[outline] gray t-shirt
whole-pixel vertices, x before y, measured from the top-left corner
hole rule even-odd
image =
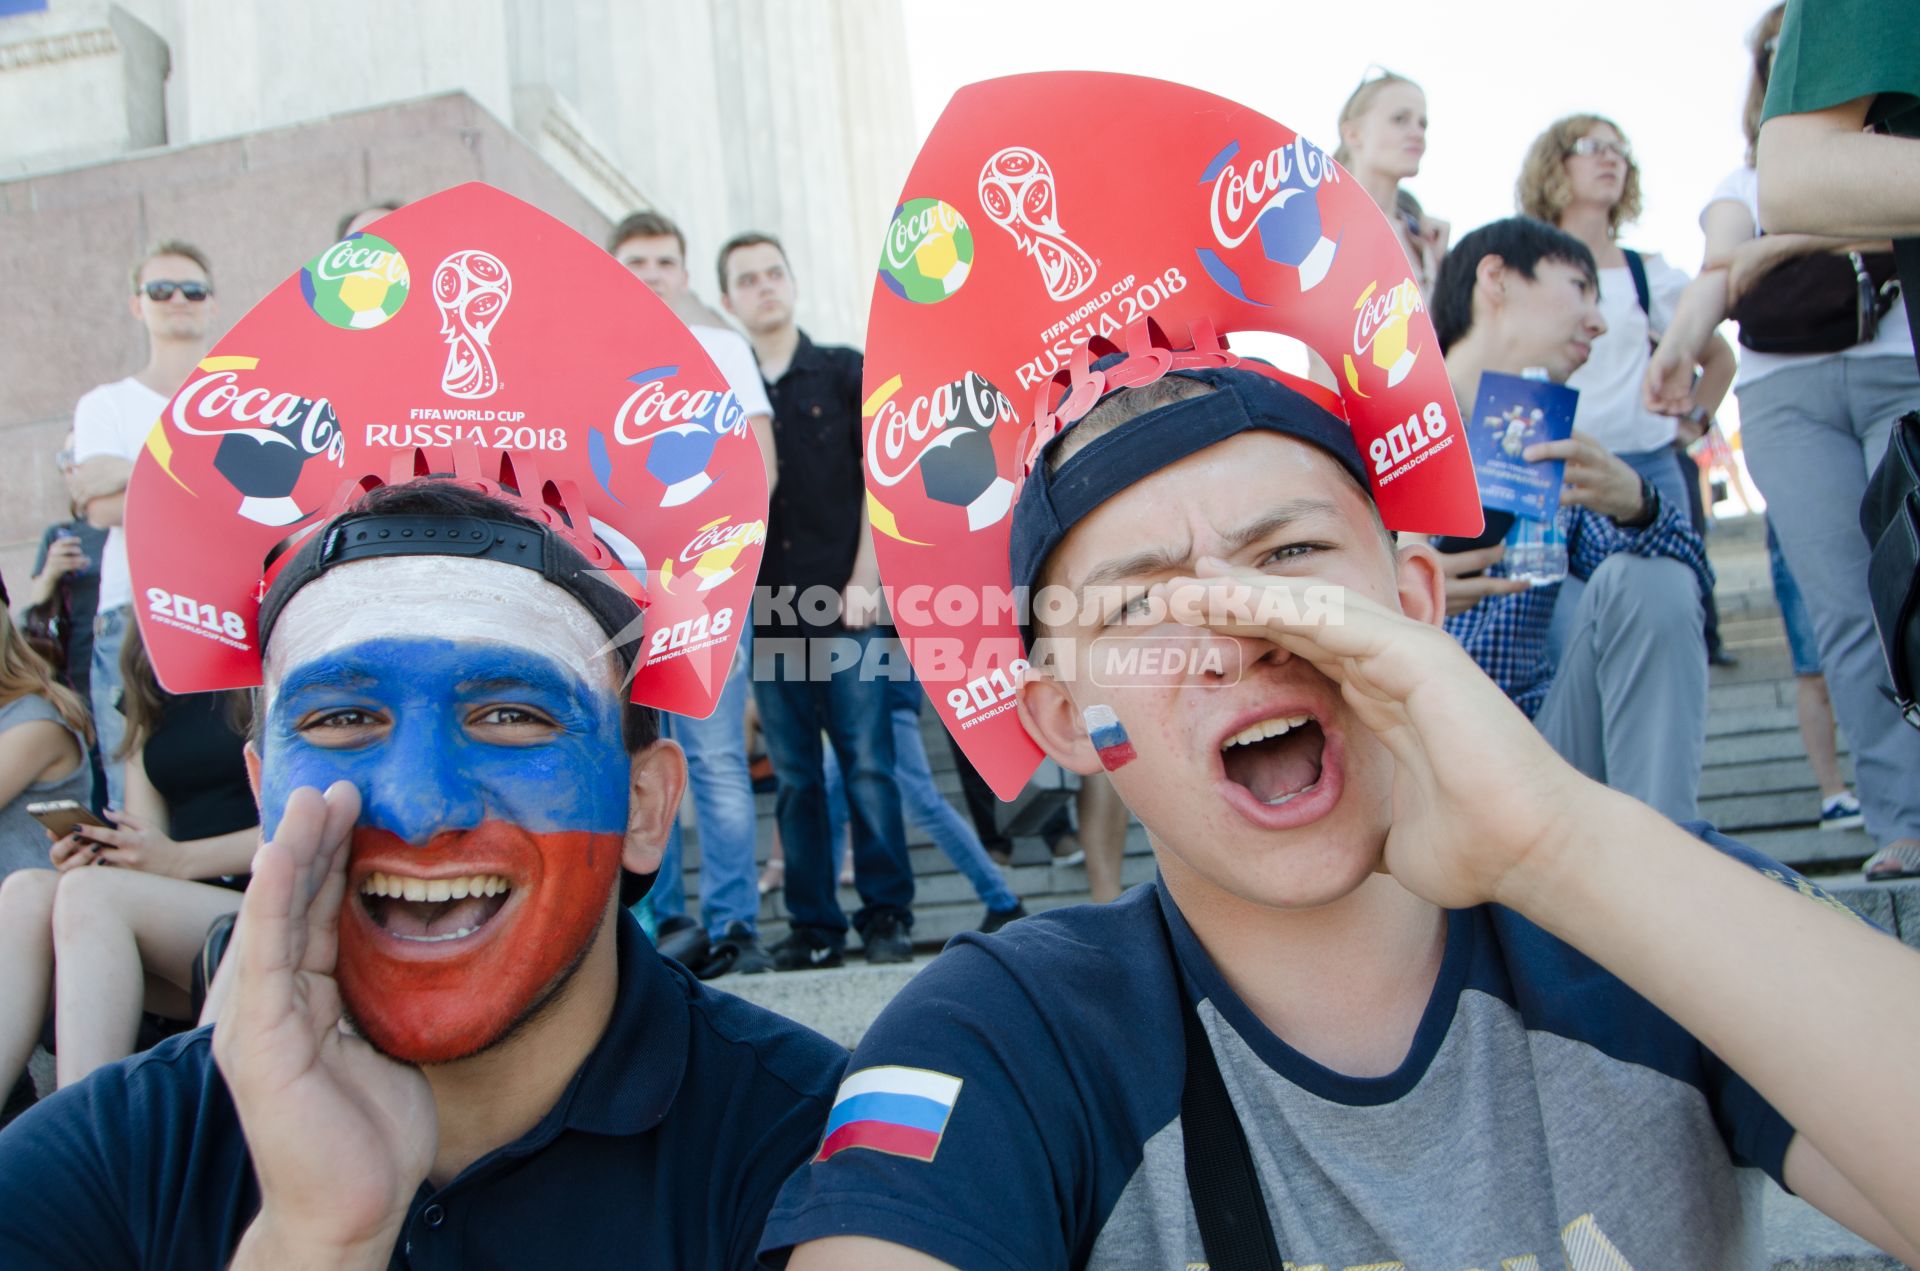
[[[1759,1169],[1778,1177],[1792,1128],[1747,1084],[1669,1018],[1579,952],[1510,911],[1488,906],[1450,913],[1440,975],[1404,1064],[1381,1078],[1353,1078],[1320,1066],[1267,1029],[1225,983],[1169,896],[1149,885],[1108,906],[1080,906],[1030,918],[990,937],[961,936],[887,1006],[857,1049],[813,1162],[790,1181],[769,1219],[762,1248],[770,1253],[829,1235],[866,1235],[914,1248],[969,1271],[1179,1271],[1206,1263],[1185,1178],[1181,1100],[1185,1067],[1181,999],[1194,1000],[1251,1150],[1281,1255],[1295,1268],[1461,1271],[1466,1268],[1725,1271],[1764,1265],[1756,1190]],[[1790,875],[1749,849],[1702,830],[1713,846],[1787,882]]]
[[[90,797],[91,776],[84,758],[85,742],[76,735],[75,740],[81,745],[83,758],[72,774],[58,780],[35,782],[0,809],[0,878],[21,868],[48,868],[48,852],[50,845],[45,829],[24,810],[29,803],[69,799],[86,805]],[[0,706],[0,733],[35,721],[48,720],[65,725],[56,709],[43,698],[29,694]]]

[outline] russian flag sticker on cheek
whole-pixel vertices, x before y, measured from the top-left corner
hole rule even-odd
[[[1089,736],[1106,771],[1114,771],[1135,759],[1137,754],[1124,727],[1111,706],[1102,703],[1086,708],[1084,718]]]

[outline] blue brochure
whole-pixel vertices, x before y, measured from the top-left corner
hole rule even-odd
[[[1560,459],[1530,464],[1522,456],[1527,446],[1570,437],[1579,391],[1548,381],[1489,371],[1482,374],[1474,407],[1466,424],[1483,506],[1545,521],[1558,507],[1564,464]]]

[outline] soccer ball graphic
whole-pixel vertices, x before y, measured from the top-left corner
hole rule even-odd
[[[957,209],[938,199],[914,199],[902,205],[890,227],[881,265],[881,278],[896,295],[915,303],[936,303],[954,294],[966,280],[973,262],[974,248],[972,233]]]
[[[410,279],[406,261],[388,241],[361,232],[339,242],[310,261],[300,274],[303,297],[313,312],[335,328],[365,330],[378,327],[397,314],[407,298]]]

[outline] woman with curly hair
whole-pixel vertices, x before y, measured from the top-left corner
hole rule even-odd
[[[1734,376],[1735,359],[1728,344],[1715,334],[1702,344],[1697,357],[1698,378],[1679,417],[1653,412],[1643,401],[1641,387],[1654,345],[1667,328],[1690,277],[1655,253],[1622,247],[1618,235],[1642,212],[1640,174],[1623,131],[1611,119],[1595,114],[1574,114],[1555,121],[1530,145],[1515,190],[1519,212],[1554,225],[1585,242],[1599,266],[1601,312],[1608,329],[1593,345],[1588,361],[1566,381],[1581,393],[1574,424],[1635,468],[1662,500],[1692,511],[1695,530],[1706,529],[1699,505],[1698,469],[1683,449],[1707,432]],[[1733,661],[1721,648],[1711,595],[1704,597],[1709,660],[1720,665]]]

